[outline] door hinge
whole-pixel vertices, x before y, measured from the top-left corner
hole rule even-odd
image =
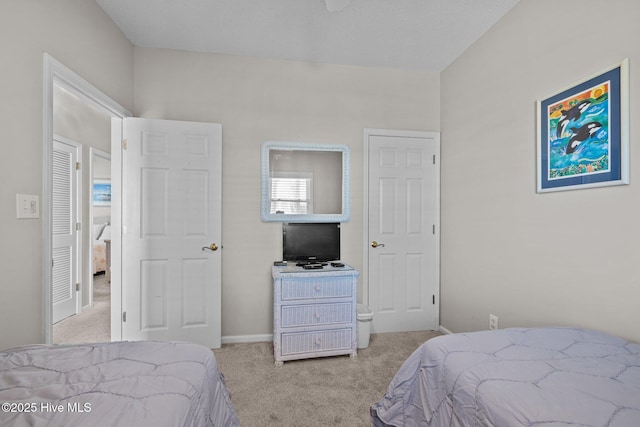
[[[76,283],[76,291],[80,291],[80,283]]]
[[[435,305],[435,295],[432,295],[432,304]]]
[[[81,164],[80,162],[76,162],[75,168],[77,169],[75,170],[80,170],[81,168]]]
[[[126,312],[127,311],[123,312],[122,317],[122,321],[125,322],[126,322]]]
[[[435,225],[434,223],[432,227],[432,233],[435,235],[436,234]]]
[[[122,143],[123,145],[123,149],[126,150],[127,150],[128,145],[128,141],[127,139],[123,139]]]
[[[76,224],[76,231],[80,231],[81,229],[81,224],[82,223],[78,222]]]
[[[435,166],[436,162],[436,157],[437,156],[433,155],[433,163]]]

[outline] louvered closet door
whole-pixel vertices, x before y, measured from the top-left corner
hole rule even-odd
[[[77,178],[76,165],[78,154],[78,148],[58,140],[54,140],[52,166],[53,170],[52,179],[52,292],[53,323],[57,322],[76,313],[77,307],[76,301],[77,295],[76,289],[77,277],[77,234],[76,230],[77,214]]]

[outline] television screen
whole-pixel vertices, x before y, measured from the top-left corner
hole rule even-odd
[[[290,261],[310,262],[319,261],[332,261],[340,259],[340,223],[283,223],[283,260]]]

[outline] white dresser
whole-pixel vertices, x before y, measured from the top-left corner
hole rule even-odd
[[[276,365],[280,365],[285,361],[290,360],[348,354],[352,357],[357,356],[357,279],[360,272],[347,265],[340,267],[327,266],[318,270],[308,270],[292,265],[287,266],[273,266],[272,271],[274,290],[274,355]]]

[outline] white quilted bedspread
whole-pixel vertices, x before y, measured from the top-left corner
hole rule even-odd
[[[431,339],[421,346],[404,364],[393,379],[384,398],[372,406],[372,419],[375,425],[411,426],[584,427],[640,427],[640,346],[610,335],[590,330],[566,328],[541,328],[537,329],[512,329],[448,335]]]
[[[0,427],[36,426],[169,426],[173,427],[184,426],[236,426],[238,421],[222,376],[211,350],[195,344],[172,342],[115,342],[100,344],[69,346],[40,346],[24,347],[0,352]]]

